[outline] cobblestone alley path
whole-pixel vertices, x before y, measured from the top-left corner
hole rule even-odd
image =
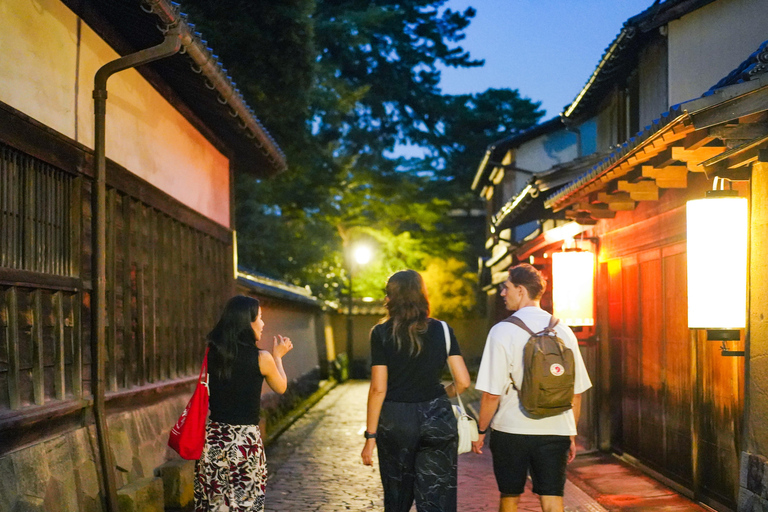
[[[285,432],[267,451],[269,478],[266,510],[273,512],[300,512],[370,511],[383,511],[383,501],[377,460],[372,468],[363,466],[360,459],[365,423],[368,381],[358,381],[337,386]],[[499,497],[492,470],[490,452],[487,448],[482,455],[467,453],[459,457],[458,511],[463,512],[488,512],[498,510]],[[570,482],[566,491],[568,510],[586,512],[603,510]],[[528,491],[522,498],[519,510],[523,512],[541,511],[537,498]]]

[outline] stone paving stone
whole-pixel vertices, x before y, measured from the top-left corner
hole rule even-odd
[[[278,512],[312,511],[316,512],[361,511],[383,511],[383,496],[376,459],[373,468],[363,466],[359,457],[363,445],[362,432],[365,426],[366,405],[369,382],[365,381],[353,381],[336,387],[278,438],[267,450],[268,480],[266,510]],[[499,494],[493,473],[490,450],[486,448],[482,455],[467,453],[459,456],[458,471],[458,511],[463,512],[485,512],[498,510]],[[587,495],[569,483],[566,493],[566,510],[570,512],[601,512],[605,510]],[[519,512],[541,512],[538,497],[531,492],[529,481],[526,492],[521,498]]]

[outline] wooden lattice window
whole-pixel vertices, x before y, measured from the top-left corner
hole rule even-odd
[[[73,276],[71,213],[72,195],[76,180],[74,176],[6,145],[0,143],[0,267],[63,276]]]

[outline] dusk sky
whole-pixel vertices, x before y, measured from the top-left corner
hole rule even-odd
[[[474,58],[485,59],[484,67],[457,70],[452,68],[444,69],[441,84],[444,93],[453,94],[481,92],[489,88],[517,88],[523,96],[542,103],[547,119],[559,114],[578,94],[596,67],[604,51],[620,31],[624,21],[653,5],[653,0],[449,0],[445,6],[461,12],[470,5],[476,8],[477,14],[466,31],[466,39],[460,43]]]

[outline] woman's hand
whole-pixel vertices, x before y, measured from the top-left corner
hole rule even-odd
[[[292,349],[293,345],[290,338],[279,335],[273,337],[273,344],[271,352],[274,357],[282,357]]]
[[[369,466],[373,466],[373,452],[375,445],[375,439],[366,439],[364,447],[361,454],[363,464]]]

